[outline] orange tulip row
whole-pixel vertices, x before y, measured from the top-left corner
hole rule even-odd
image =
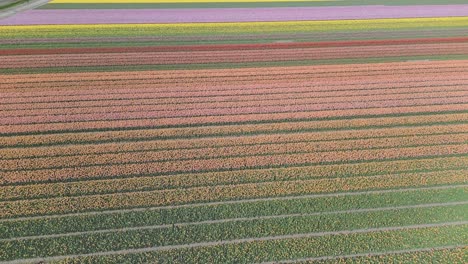
[[[23,185],[3,186],[0,190],[0,200],[21,199],[28,199],[42,197],[53,197],[111,193],[119,192],[183,188],[220,185],[275,181],[281,181],[304,180],[318,178],[351,177],[400,173],[412,171],[452,170],[462,168],[468,163],[468,157],[463,156],[459,157],[446,157],[426,159],[402,160],[367,162],[348,164],[318,165],[313,166],[293,167],[228,171],[220,172],[193,173],[163,176],[144,176],[118,179],[120,178],[81,181],[73,182],[63,182]]]
[[[264,167],[275,167],[314,164],[333,163],[354,162],[372,160],[399,159],[445,155],[468,154],[468,145],[464,144],[456,145],[444,145],[381,149],[336,151],[328,152],[270,155],[210,159],[154,162],[102,165],[82,167],[47,169],[15,171],[9,171],[3,172],[2,184],[8,184],[24,182],[33,182],[52,181],[76,179],[118,177],[135,175],[152,174],[160,175],[167,174],[213,171],[234,170]]]
[[[117,153],[86,154],[82,155],[37,158],[33,158],[16,160],[0,160],[0,170],[7,171],[16,171],[40,169],[58,168],[65,167],[70,168],[84,166],[107,165],[133,163],[147,163],[183,160],[195,160],[219,158],[226,158],[240,156],[250,156],[254,159],[256,155],[267,155],[301,153],[310,153],[327,152],[361,149],[371,149],[434,145],[451,144],[461,144],[468,143],[468,133],[466,134],[444,135],[391,138],[363,139],[340,141],[313,142],[305,141],[293,143],[282,143],[278,142],[259,145],[258,144],[250,145],[209,148],[187,149],[163,150],[151,150],[151,144],[147,144],[148,150],[144,150],[136,149],[136,151],[128,152],[124,149]]]
[[[209,187],[198,187],[186,189],[171,189],[141,192],[136,192],[70,197],[66,197],[0,202],[0,207],[5,209],[0,212],[0,218],[10,218],[24,216],[68,213],[95,210],[108,210],[113,209],[184,204],[198,202],[231,200],[261,197],[270,197],[303,194],[341,192],[378,189],[385,189],[462,183],[466,182],[467,170],[448,171],[423,173],[408,173],[393,175],[386,175],[370,177],[361,177],[341,178],[270,182],[260,183],[251,183],[235,185],[224,185]]]

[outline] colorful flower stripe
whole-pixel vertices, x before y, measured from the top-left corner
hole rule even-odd
[[[440,87],[431,87],[431,89],[411,89],[411,92],[401,91],[384,91],[388,93],[372,95],[374,93],[367,90],[356,93],[349,93],[347,98],[342,96],[336,97],[331,97],[327,96],[321,97],[313,93],[285,94],[265,94],[263,101],[259,95],[248,95],[244,97],[232,98],[214,97],[215,100],[204,102],[190,102],[192,98],[182,98],[181,102],[163,104],[167,100],[149,99],[123,100],[82,101],[70,103],[68,102],[57,102],[40,104],[41,107],[34,109],[21,109],[21,104],[8,105],[5,110],[0,111],[0,117],[55,115],[62,115],[65,108],[69,114],[80,114],[110,112],[119,112],[126,111],[130,112],[143,111],[185,110],[197,108],[230,108],[249,107],[257,105],[272,105],[280,103],[285,104],[294,100],[298,103],[311,102],[309,103],[328,102],[351,102],[366,99],[381,101],[385,99],[390,100],[415,99],[441,97],[439,96],[448,97],[464,96],[467,94],[463,89],[462,85],[448,87],[445,92],[440,92]],[[338,94],[338,92],[325,92],[324,95],[332,94]],[[359,93],[371,94],[362,96]],[[348,93],[342,93],[346,96]]]
[[[365,190],[401,188],[454,184],[460,184],[466,182],[466,170],[464,171],[451,171],[420,173],[390,174],[382,176],[323,179],[253,183],[234,185],[222,185],[210,187],[200,187],[185,189],[171,189],[141,192],[136,192],[70,197],[64,197],[45,199],[38,199],[0,202],[1,207],[6,209],[0,212],[1,218],[11,218],[23,216],[54,214],[99,210],[172,205],[199,202],[231,200],[264,197],[294,195],[316,193],[324,193]]]
[[[433,6],[429,5],[405,6],[380,6],[372,5],[370,6],[328,7],[287,7],[279,9],[275,8],[257,8],[253,9],[245,8],[218,8],[202,9],[195,12],[191,9],[158,9],[116,10],[108,9],[54,10],[35,10],[24,12],[12,17],[0,21],[0,25],[38,25],[45,24],[49,25],[58,24],[111,24],[134,23],[138,24],[149,23],[183,23],[206,22],[243,22],[268,21],[326,20],[363,19],[396,18],[450,17],[463,16],[468,16],[468,5],[441,5]]]
[[[276,124],[238,125],[191,128],[180,128],[155,130],[147,129],[132,131],[122,131],[96,132],[76,134],[39,135],[8,137],[0,142],[6,147],[17,147],[10,149],[4,149],[0,151],[5,158],[24,155],[28,156],[29,150],[18,147],[28,147],[40,146],[39,147],[31,149],[32,153],[43,153],[43,155],[57,155],[62,151],[69,152],[67,145],[71,147],[76,154],[83,153],[88,150],[90,154],[109,149],[104,143],[109,143],[116,146],[115,150],[121,149],[114,142],[131,142],[140,141],[140,143],[132,143],[133,146],[146,148],[140,145],[151,144],[147,141],[156,140],[155,144],[161,149],[213,147],[241,144],[249,144],[270,142],[268,138],[276,139],[280,142],[294,141],[294,137],[298,137],[295,141],[306,138],[312,141],[337,140],[342,139],[388,137],[399,135],[415,136],[436,133],[440,134],[449,133],[459,133],[467,129],[465,124],[458,124],[466,121],[466,114],[416,116],[357,119],[348,121],[344,124],[341,120],[302,122],[287,122]],[[41,146],[50,146],[55,146],[56,150],[49,150]],[[313,131],[303,136],[302,131]],[[454,124],[446,127],[445,122]],[[223,142],[220,145],[213,142]],[[222,140],[217,138],[224,136]],[[92,144],[99,144],[94,147]]]
[[[257,81],[249,78],[261,77],[263,78],[267,77],[277,80],[292,75],[291,79],[300,75],[308,75],[308,77],[317,77],[324,81],[327,76],[329,82],[335,79],[329,77],[344,77],[350,74],[358,76],[371,76],[403,74],[406,72],[417,73],[433,73],[437,70],[454,71],[459,71],[464,69],[468,63],[468,60],[461,60],[453,61],[435,61],[379,63],[370,64],[338,65],[304,66],[288,67],[269,67],[267,71],[263,68],[231,69],[207,69],[183,71],[178,70],[156,71],[116,72],[80,73],[29,74],[9,75],[5,75],[0,82],[2,84],[14,84],[18,85],[29,84],[40,82],[67,82],[70,87],[70,82],[97,81],[141,80],[151,81],[153,83],[159,83],[164,81],[165,85],[172,83],[176,80],[179,80],[178,85],[184,85],[180,80],[188,81],[187,78],[197,82],[208,82],[213,86],[212,78],[232,78],[237,77],[237,79],[248,77],[246,80]]]
[[[153,151],[155,150],[132,152],[127,152],[123,151],[119,153],[105,154],[91,154],[67,157],[54,157],[25,159],[19,160],[0,160],[1,171],[19,171],[24,170],[47,169],[57,167],[69,167],[116,164],[158,162],[176,160],[192,160],[241,156],[271,155],[289,153],[311,153],[361,149],[373,149],[416,146],[434,145],[443,144],[468,143],[468,134],[460,134],[456,136],[453,135],[422,136],[415,138],[394,138],[372,139],[325,142],[316,143],[308,142],[237,146],[218,148],[207,148],[184,150],[179,149],[175,150]],[[57,164],[67,164],[58,166]]]
[[[464,43],[468,41],[468,37],[452,37],[450,38],[397,39],[373,40],[336,41],[284,43],[277,43],[235,44],[228,44],[192,45],[170,46],[150,46],[110,47],[76,48],[41,48],[27,49],[23,48],[19,49],[4,49],[0,50],[0,55],[28,55],[51,54],[73,54],[104,53],[141,52],[198,51],[212,51],[235,50],[253,50],[276,49],[308,48],[339,47],[367,46],[384,45],[398,45],[444,43]],[[99,41],[99,37],[94,39],[87,39],[91,41]],[[1,44],[14,43],[5,40]],[[159,40],[152,38],[147,38],[144,40]],[[81,41],[86,41],[86,39],[78,39]],[[42,41],[38,39],[37,41]]]
[[[243,46],[260,45],[267,48],[285,45],[292,46],[307,47],[342,46],[345,41],[351,46],[355,45],[360,42],[365,43],[373,43],[386,42],[388,46],[397,43],[415,44],[416,42],[433,43],[436,38],[441,43],[460,42],[467,33],[467,29],[455,28],[453,29],[421,29],[415,30],[381,31],[337,32],[291,33],[226,35],[214,36],[207,35],[189,36],[180,36],[112,37],[38,38],[30,38],[0,39],[1,48],[0,54],[20,55],[29,54],[73,53],[73,50],[83,50],[87,53],[102,52],[121,50],[127,51],[138,49],[145,51],[171,50],[180,51],[199,46],[212,46],[216,51],[221,46],[235,45],[236,47]],[[175,43],[179,43],[179,46],[170,46]],[[197,50],[201,48],[193,48]]]
[[[0,22],[0,226],[0,260],[16,263],[235,263],[400,261],[405,262],[460,262],[467,241],[468,104],[468,4],[461,0],[423,0],[269,1],[164,1],[60,0]]]
[[[114,79],[98,81],[94,80],[78,80],[83,83],[77,86],[77,90],[83,90],[78,93],[88,92],[93,89],[100,88],[109,90],[109,85],[115,85],[117,94],[120,90],[127,93],[143,88],[142,93],[147,92],[149,88],[153,87],[152,93],[160,93],[162,97],[208,97],[208,95],[218,95],[230,96],[242,94],[249,94],[261,89],[265,93],[278,92],[285,88],[293,89],[302,88],[302,91],[341,91],[361,89],[372,90],[376,88],[391,88],[412,87],[414,83],[426,82],[427,86],[444,85],[444,81],[449,85],[466,81],[466,79],[456,74],[465,73],[464,69],[450,68],[440,68],[439,71],[431,68],[414,70],[406,69],[390,71],[388,70],[375,72],[370,70],[366,73],[362,71],[344,73],[328,72],[318,75],[306,72],[296,73],[291,72],[292,77],[296,77],[297,83],[293,85],[289,82],[293,79],[283,74],[259,74],[255,77],[247,75],[237,77],[237,83],[234,76],[213,77],[215,82],[210,82],[203,78],[197,78],[193,76],[181,77],[178,82],[173,78],[162,78],[156,81],[150,81],[149,76],[139,75],[135,76],[130,80],[124,80]],[[44,92],[48,91],[53,92],[62,91],[70,88],[70,83],[65,81],[44,80],[38,79],[41,84],[36,87],[30,82],[11,84],[16,78],[5,81],[5,92],[15,94],[11,89],[18,89],[25,92],[31,91]],[[390,86],[386,80],[396,81],[396,85]],[[354,76],[353,80],[346,79],[345,75]],[[333,74],[337,75],[335,80],[329,80]],[[402,75],[400,80],[396,79],[395,74]],[[427,74],[431,74],[431,79],[427,80]],[[349,89],[342,88],[345,85],[350,85]],[[204,96],[200,92],[211,93]],[[38,97],[36,100],[45,100]],[[97,73],[95,78],[100,78]],[[128,89],[129,84],[132,90]]]
[[[81,131],[79,132],[124,129],[159,128],[166,128],[172,126],[195,126],[210,125],[265,122],[263,121],[288,121],[308,119],[330,119],[347,118],[355,116],[363,116],[402,115],[428,113],[466,111],[468,108],[468,104],[464,103],[440,104],[433,105],[429,103],[418,106],[401,106],[378,108],[371,108],[355,109],[351,108],[335,110],[328,110],[304,112],[294,111],[279,113],[269,113],[238,115],[230,115],[183,117],[173,117],[157,119],[122,119],[99,121],[91,121],[59,123],[26,124],[18,125],[6,125],[0,126],[0,135],[8,136],[44,133],[61,133],[73,131]],[[467,98],[460,98],[459,101],[465,101]]]
[[[76,90],[70,92],[69,85],[62,81],[56,82],[49,82],[50,86],[40,85],[33,87],[31,83],[16,84],[16,88],[11,84],[5,84],[5,98],[18,100],[13,102],[4,102],[5,105],[14,103],[24,97],[21,102],[31,101],[31,97],[63,96],[92,95],[98,96],[120,94],[127,97],[123,99],[143,99],[160,98],[170,103],[178,103],[174,100],[170,101],[173,96],[181,99],[207,101],[213,100],[200,92],[210,92],[212,97],[218,96],[231,97],[242,95],[255,95],[259,89],[266,94],[311,93],[317,93],[317,96],[326,92],[331,92],[356,93],[365,90],[372,94],[389,92],[405,88],[431,88],[435,86],[444,86],[465,85],[468,79],[455,76],[459,71],[452,69],[444,69],[442,74],[426,70],[433,75],[430,85],[422,72],[415,72],[410,75],[404,75],[398,80],[385,73],[377,75],[371,74],[367,76],[354,76],[354,80],[346,80],[343,76],[334,81],[330,81],[326,78],[322,79],[314,76],[314,81],[300,80],[295,84],[287,84],[288,78],[280,80],[272,78],[268,86],[268,78],[256,80],[258,85],[245,81],[237,85],[232,82],[222,81],[209,85],[200,81],[200,87],[188,79],[186,84],[168,81],[163,84],[159,82],[152,82],[145,79],[105,81],[85,81],[81,85],[77,85]],[[90,101],[90,97],[76,100],[67,100],[70,101]],[[43,99],[35,98],[36,103],[48,102]],[[143,95],[139,97],[130,96],[136,92]],[[391,86],[385,80],[391,80],[395,84]],[[115,90],[109,89],[109,85],[115,86]],[[234,92],[238,94],[229,94],[225,92]],[[349,89],[344,89],[343,86],[349,86]],[[101,97],[97,99],[106,99],[106,97]],[[48,101],[55,102],[50,98]],[[127,81],[127,87],[124,86]],[[88,82],[88,85],[83,84]]]
[[[333,163],[356,162],[370,160],[397,159],[412,158],[442,155],[464,155],[468,154],[468,148],[466,144],[460,144],[458,145],[446,145],[426,146],[399,148],[360,150],[291,154],[287,154],[239,157],[175,161],[135,163],[80,167],[15,171],[9,171],[3,172],[2,184],[6,184],[26,182],[33,182],[54,181],[68,179],[79,179],[94,178],[117,177],[147,174],[164,175],[169,174],[212,171],[218,171],[235,170],[251,168],[271,167],[292,166],[314,164]]]
[[[188,35],[211,34],[209,35],[241,34],[250,33],[250,34],[310,32],[311,31],[321,32],[328,31],[371,30],[393,30],[427,28],[466,27],[468,24],[468,17],[441,17],[439,18],[412,18],[390,19],[356,20],[307,21],[269,22],[222,23],[191,23],[169,24],[116,24],[82,25],[43,25],[21,26],[4,26],[0,27],[0,38],[34,38],[41,37],[45,38],[52,37],[92,37],[97,36],[104,37],[127,36],[149,36],[153,35],[166,36]]]
[[[205,109],[210,108],[234,108],[258,106],[263,105],[263,106],[292,103],[301,104],[307,103],[316,104],[320,103],[353,102],[361,100],[381,101],[388,100],[419,99],[426,98],[447,97],[462,97],[468,95],[468,92],[464,91],[462,85],[450,86],[443,93],[439,90],[443,87],[431,87],[431,89],[413,89],[409,92],[405,90],[375,95],[362,95],[350,93],[347,97],[343,97],[339,92],[324,92],[325,95],[331,94],[332,96],[316,97],[314,93],[289,94],[264,94],[263,99],[259,95],[240,97],[244,100],[237,100],[231,101],[232,98],[215,97],[213,102],[197,102],[186,103],[182,102],[169,104],[164,104],[159,99],[143,99],[129,100],[126,102],[122,100],[117,101],[80,101],[73,104],[67,102],[55,103],[45,103],[40,106],[49,106],[36,109],[11,109],[11,106],[0,112],[0,118],[11,117],[19,117],[49,115],[62,115],[65,108],[68,114],[84,114],[108,112],[123,112],[152,111],[185,110],[197,108]],[[367,90],[358,92],[362,93],[373,94]],[[16,104],[12,107],[20,106],[20,104]],[[332,95],[339,95],[339,97],[335,97]],[[437,92],[431,92],[432,89]],[[193,99],[191,98],[182,98],[185,99]],[[348,94],[344,92],[344,96]]]
[[[438,55],[461,54],[468,54],[468,43],[457,43],[453,44],[405,45],[396,45],[392,47],[358,47],[336,48],[290,49],[269,50],[263,51],[227,51],[217,52],[213,51],[207,52],[169,52],[157,53],[147,52],[139,54],[129,53],[124,53],[89,55],[82,54],[78,55],[73,54],[67,55],[36,55],[16,57],[6,56],[0,56],[0,58],[3,62],[0,69],[34,67],[60,67],[128,65],[198,64],[215,63],[232,63],[255,62],[281,61],[304,60],[313,60],[357,58],[404,56]]]
[[[441,115],[409,117],[405,119],[400,118],[386,118],[374,120],[371,125],[384,128],[374,128],[362,120],[349,121],[343,128],[341,121],[328,121],[323,125],[304,122],[275,124],[271,125],[251,125],[216,127],[208,129],[169,129],[165,131],[143,130],[138,131],[94,133],[79,136],[73,135],[50,135],[47,140],[44,136],[14,137],[5,142],[4,146],[16,147],[9,149],[5,148],[0,151],[2,159],[14,159],[30,157],[95,154],[128,151],[192,149],[241,145],[296,142],[306,141],[313,142],[367,138],[398,137],[410,137],[437,134],[457,134],[462,133],[467,129],[467,125],[457,123],[467,120],[466,114],[454,114],[450,115]],[[440,119],[447,123],[455,123],[450,126],[441,125]],[[48,147],[34,147],[30,145],[59,145]],[[404,121],[402,124],[394,120]],[[394,128],[389,128],[392,126],[401,126]],[[27,148],[20,148],[21,145]],[[340,131],[330,131],[335,129]],[[313,132],[303,132],[308,130]]]
[[[0,200],[12,200],[50,197],[73,196],[122,192],[157,190],[195,187],[262,182],[304,180],[316,178],[353,177],[367,175],[377,175],[421,171],[453,170],[462,168],[468,159],[463,157],[455,157],[394,161],[367,162],[352,164],[326,165],[252,170],[201,173],[193,174],[183,174],[154,177],[141,177],[118,179],[80,181],[76,182],[65,182],[10,186],[5,186],[0,189]]]
[[[152,119],[156,121],[167,118],[210,116],[243,115],[255,114],[274,113],[299,112],[336,110],[355,109],[389,108],[394,107],[426,105],[432,104],[437,105],[463,104],[468,103],[468,96],[460,97],[425,98],[419,99],[388,100],[361,102],[343,102],[318,104],[318,103],[305,102],[296,105],[292,104],[270,105],[258,105],[250,107],[236,108],[208,108],[180,110],[176,113],[169,110],[161,111],[133,112],[117,112],[69,115],[18,117],[12,117],[0,118],[0,128],[6,125],[41,124],[96,121],[125,120]]]
[[[459,87],[468,84],[468,78],[460,78],[457,72],[446,72],[441,69],[442,73],[433,73],[430,82],[424,77],[425,73],[414,73],[409,76],[403,76],[399,79],[383,76],[355,76],[353,82],[341,77],[335,81],[321,80],[317,78],[314,82],[300,79],[296,85],[287,84],[288,79],[280,80],[257,80],[257,84],[249,83],[234,85],[232,81],[224,84],[218,83],[211,86],[198,85],[194,82],[184,84],[176,83],[159,84],[149,82],[145,80],[121,81],[91,82],[77,86],[75,91],[71,91],[66,84],[54,87],[57,83],[51,82],[49,87],[45,86],[32,87],[29,83],[23,84],[13,92],[11,88],[5,91],[5,96],[0,99],[6,110],[10,107],[18,107],[14,104],[21,104],[25,108],[31,108],[37,105],[40,109],[44,104],[60,102],[64,104],[73,103],[84,103],[92,101],[101,101],[101,103],[110,103],[105,101],[127,100],[156,99],[162,104],[173,104],[203,102],[230,101],[245,101],[250,97],[263,95],[268,96],[309,94],[312,98],[317,97],[339,97],[356,95],[368,95],[400,93],[415,93],[437,91],[463,90]],[[109,85],[114,86],[115,90],[109,89]],[[27,105],[23,103],[34,103],[34,105]],[[343,88],[345,86],[350,89]]]

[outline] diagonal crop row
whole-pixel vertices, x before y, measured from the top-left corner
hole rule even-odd
[[[140,77],[127,80],[120,80],[116,77],[110,80],[99,80],[100,76],[95,76],[95,79],[74,81],[73,79],[54,82],[47,80],[39,80],[37,85],[19,80],[26,80],[27,75],[19,75],[18,80],[12,84],[2,84],[2,92],[5,96],[2,102],[7,104],[6,98],[38,97],[52,95],[70,96],[83,95],[93,95],[100,96],[116,94],[126,94],[130,97],[131,91],[137,91],[143,95],[149,93],[159,97],[177,97],[203,97],[204,93],[211,92],[225,92],[218,95],[234,96],[241,91],[247,91],[246,95],[259,94],[258,90],[263,94],[273,94],[284,93],[284,89],[291,92],[313,91],[318,92],[338,91],[347,92],[359,91],[363,89],[376,92],[380,90],[384,91],[388,89],[401,88],[413,88],[422,87],[422,83],[430,87],[436,85],[453,85],[466,83],[466,79],[456,74],[461,68],[455,68],[448,71],[431,73],[430,80],[425,72],[407,72],[407,74],[398,74],[398,78],[393,75],[382,71],[380,75],[368,75],[356,76],[351,80],[345,76],[336,76],[332,78],[318,78],[296,79],[292,79],[287,76],[277,80],[265,78],[252,82],[244,81],[235,82],[224,80],[213,82],[208,79],[202,79],[197,82],[193,82],[193,78],[186,78],[186,82],[182,83],[161,82],[161,77],[147,78]],[[134,95],[134,98],[146,98],[140,96]],[[196,92],[191,94],[187,92]]]
[[[290,103],[284,102],[277,102],[273,105],[267,105],[257,104],[249,107],[245,106],[240,108],[236,106],[228,108],[206,108],[182,109],[175,111],[170,109],[159,111],[150,110],[144,111],[133,111],[105,112],[86,114],[71,114],[53,115],[31,116],[0,117],[0,125],[40,124],[68,122],[102,121],[128,119],[156,119],[182,117],[217,116],[234,115],[262,114],[267,113],[283,113],[313,111],[341,110],[352,109],[386,108],[393,107],[429,105],[456,104],[468,103],[468,92],[465,96],[449,97],[439,97],[414,99],[388,100],[375,101],[371,100],[366,101],[338,102],[321,102],[306,100],[307,101],[294,100]]]
[[[351,150],[380,149],[403,147],[411,147],[428,146],[448,144],[468,144],[468,132],[467,134],[426,136],[399,138],[387,138],[318,142],[308,142],[306,141],[294,143],[274,143],[258,145],[250,145],[215,148],[203,148],[183,150],[184,149],[170,150],[138,150],[130,152],[124,151],[117,153],[107,153],[52,157],[23,159],[19,160],[0,160],[0,171],[15,171],[41,169],[66,168],[85,166],[157,162],[210,159],[217,158],[226,158],[247,156],[289,154],[300,153],[314,153]]]
[[[379,102],[405,100],[411,99],[416,100],[436,98],[444,98],[463,97],[468,96],[468,91],[463,90],[462,86],[452,87],[455,91],[446,90],[442,91],[437,87],[435,92],[412,93],[375,95],[355,96],[323,97],[302,97],[288,98],[284,94],[282,98],[274,99],[262,98],[264,99],[257,98],[251,101],[246,99],[241,101],[226,101],[202,103],[197,103],[161,104],[156,100],[144,100],[130,101],[130,104],[117,104],[113,101],[109,101],[116,105],[108,106],[100,105],[96,107],[86,106],[87,101],[77,103],[81,104],[85,102],[85,106],[68,108],[64,115],[64,106],[68,106],[68,103],[63,103],[60,108],[37,109],[27,110],[10,110],[0,111],[0,120],[15,118],[29,118],[33,117],[42,118],[45,116],[59,116],[68,115],[66,116],[112,113],[152,112],[159,111],[160,112],[202,109],[220,109],[224,108],[233,109],[246,107],[265,106],[294,105],[313,104],[317,105],[327,103],[329,104],[347,102],[359,102],[363,101],[374,102]]]
[[[259,168],[266,168],[297,165],[337,163],[367,161],[372,160],[403,159],[432,156],[457,155],[465,155],[468,151],[467,144],[449,144],[442,145],[396,148],[361,150],[352,150],[325,152],[270,155],[250,156],[226,158],[217,158],[197,160],[190,160],[176,161],[135,163],[86,166],[67,168],[45,169],[39,169],[3,172],[2,184],[6,184],[30,182],[55,181],[69,179],[103,178],[108,177],[125,176],[147,174],[164,175],[181,173],[219,171]]]
[[[326,110],[307,112],[293,112],[242,114],[233,115],[224,109],[226,115],[214,116],[172,117],[157,119],[127,119],[100,121],[90,121],[63,123],[54,123],[11,125],[0,125],[0,135],[6,135],[10,136],[39,133],[43,134],[52,133],[60,133],[74,131],[82,132],[89,131],[115,130],[125,128],[142,128],[151,127],[166,128],[172,126],[218,125],[223,124],[272,121],[291,121],[299,119],[335,119],[349,117],[354,117],[409,114],[422,113],[430,114],[468,110],[468,104],[462,103],[454,103],[452,104],[427,104],[416,106],[403,106],[385,107],[354,109]],[[460,101],[465,101],[462,97]]]
[[[261,139],[265,137],[276,137],[279,141],[283,138],[303,138],[302,134],[306,132],[317,141],[359,138],[384,137],[441,133],[460,133],[466,129],[464,124],[468,116],[464,113],[453,113],[449,114],[433,113],[435,114],[400,116],[357,118],[349,119],[345,122],[338,120],[302,121],[259,124],[238,124],[234,125],[157,129],[146,129],[115,131],[79,133],[68,133],[52,135],[31,135],[0,138],[1,145],[5,147],[24,146],[39,146],[72,144],[73,149],[80,148],[78,144],[89,144],[81,147],[89,150],[89,152],[82,150],[78,153],[97,153],[91,150],[97,147],[89,143],[100,144],[97,148],[104,147],[102,144],[108,142],[130,142],[141,141],[158,140],[159,149],[212,147],[221,146],[210,142],[220,140],[218,137],[222,137],[223,145],[249,144],[270,142]],[[3,157],[14,155],[24,156],[21,149],[10,150],[4,149],[0,151]],[[37,148],[33,150],[45,154],[50,152],[45,148]],[[65,148],[68,146],[58,146],[57,148]],[[23,150],[27,152],[32,150]]]
[[[318,81],[323,80],[331,81],[329,77],[333,77],[333,81],[349,81],[349,76],[354,76],[356,80],[383,77],[393,77],[397,74],[407,78],[415,74],[423,75],[428,74],[463,72],[467,63],[466,59],[446,62],[415,62],[375,64],[359,64],[324,66],[269,67],[267,71],[263,68],[200,70],[183,71],[179,70],[170,70],[162,72],[157,71],[115,72],[68,73],[40,74],[28,74],[6,75],[0,82],[5,89],[9,90],[7,84],[20,85],[39,87],[45,85],[52,88],[58,84],[72,86],[77,84],[93,84],[107,81],[107,84],[123,81],[127,82],[136,80],[146,82],[151,81],[154,85],[161,84],[165,85],[176,84],[180,86],[196,83],[202,87],[204,83],[225,83],[230,80],[236,85],[243,84],[238,81],[257,82],[261,80],[279,81],[287,79],[301,82],[313,78]]]
[[[140,248],[149,245],[154,247],[214,241],[233,240],[238,239],[287,235],[291,234],[312,233],[384,227],[439,223],[451,221],[455,222],[468,220],[462,211],[468,209],[468,205],[458,205],[443,207],[404,209],[392,211],[382,211],[358,213],[347,213],[322,216],[318,215],[265,219],[249,219],[245,221],[195,225],[179,226],[164,228],[134,230],[49,238],[11,241],[5,242],[0,241],[0,252],[1,260],[8,260],[33,257],[38,255],[47,256],[77,254],[124,249],[129,248]],[[68,247],[57,247],[58,244],[66,244]]]
[[[281,50],[250,51],[228,51],[218,52],[214,51],[204,52],[195,51],[191,52],[169,52],[155,53],[151,52],[137,53],[102,53],[98,54],[36,55],[0,56],[0,60],[4,61],[0,68],[17,68],[32,67],[36,68],[45,67],[108,66],[122,65],[181,64],[212,63],[236,62],[234,63],[251,62],[283,61],[300,60],[314,60],[352,58],[386,57],[397,56],[439,55],[458,54],[468,54],[467,44],[438,44],[426,47],[422,45],[385,47],[385,46],[370,47],[324,48]]]
[[[339,195],[331,194],[292,196],[222,202],[191,204],[184,206],[157,207],[87,212],[75,214],[55,215],[0,220],[0,239],[10,239],[22,237],[95,231],[100,230],[138,227],[156,225],[168,225],[176,223],[190,223],[242,218],[252,218],[262,216],[273,216],[299,214],[311,214],[332,213],[338,211],[371,210],[375,208],[390,209],[398,207],[413,206],[417,207],[429,204],[458,203],[465,201],[464,196],[467,189],[467,185],[432,187],[409,189],[397,189],[380,191],[341,193]]]
[[[47,261],[63,263],[93,263],[97,261],[104,261],[112,263],[119,262],[148,262],[161,261],[175,263],[209,262],[236,263],[241,259],[254,263],[265,261],[272,261],[276,262],[282,260],[302,258],[337,256],[352,254],[359,254],[367,255],[377,252],[387,252],[407,250],[413,250],[417,248],[431,248],[456,247],[463,244],[467,237],[459,235],[467,232],[467,225],[462,222],[449,222],[438,224],[429,224],[395,227],[388,227],[369,229],[346,230],[339,232],[328,232],[264,237],[213,242],[197,243],[175,246],[138,248],[115,251],[109,251],[79,255],[68,255],[46,258]],[[43,258],[35,258],[31,261],[43,260]],[[373,247],[369,248],[370,243]]]
[[[0,202],[0,206],[5,209],[0,214],[0,218],[12,218],[16,217],[52,214],[58,214],[96,210],[174,205],[201,202],[245,199],[262,197],[294,195],[316,193],[325,193],[369,190],[444,185],[466,183],[466,170],[449,171],[422,173],[409,173],[372,176],[338,178],[271,182],[259,183],[252,183],[233,185],[223,185],[182,189],[173,189],[137,192],[82,196],[78,197],[64,197],[40,199]]]
[[[12,200],[52,197],[77,196],[83,195],[156,190],[235,184],[281,181],[306,180],[320,178],[353,177],[405,173],[464,169],[468,163],[468,157],[447,157],[410,160],[398,160],[374,162],[365,162],[352,164],[326,165],[248,170],[200,173],[192,173],[154,177],[150,175],[126,178],[118,178],[70,182],[61,182],[24,185],[3,186],[0,190],[0,200]]]

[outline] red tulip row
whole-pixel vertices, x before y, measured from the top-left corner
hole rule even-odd
[[[88,54],[59,54],[8,56],[0,56],[1,63],[0,68],[49,67],[98,66],[166,64],[230,63],[273,61],[310,60],[359,58],[406,56],[433,55],[468,54],[468,43],[452,43],[447,44],[404,45],[386,46],[344,47],[297,49],[250,50],[220,51],[198,51],[176,52],[152,52],[130,53],[110,53]]]
[[[209,51],[254,50],[277,49],[290,49],[313,48],[331,47],[378,46],[388,47],[390,45],[413,45],[415,44],[423,46],[428,44],[457,43],[463,43],[467,41],[467,37],[453,37],[445,38],[401,39],[365,40],[337,41],[306,42],[286,43],[260,43],[238,44],[220,44],[198,45],[155,46],[143,46],[120,47],[64,48],[56,48],[52,49],[48,48],[40,49],[42,48],[28,49],[24,48],[20,49],[6,49],[0,51],[0,55],[11,55],[56,54],[78,54],[101,53],[129,53],[154,52]],[[141,38],[136,37],[134,38],[117,38],[117,39],[130,41],[143,40],[161,40],[166,38],[151,37]],[[96,42],[109,40],[109,38],[79,38],[80,41],[87,40]],[[20,41],[21,43],[35,43],[39,40],[28,39]],[[0,43],[16,43],[15,40],[1,40]],[[287,35],[291,38],[296,38],[302,34]],[[275,35],[265,35],[261,38],[271,38]],[[46,41],[60,42],[59,38]],[[213,40],[219,40],[224,38],[220,37]],[[188,38],[175,38],[179,40]],[[198,38],[189,38],[193,40]]]

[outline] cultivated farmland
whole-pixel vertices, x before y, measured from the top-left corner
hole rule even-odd
[[[391,1],[378,0],[316,1],[251,0],[222,1],[92,0],[55,0],[39,8],[0,20],[0,263],[243,263],[468,263],[468,6],[464,1],[448,0],[441,4],[431,0]]]

